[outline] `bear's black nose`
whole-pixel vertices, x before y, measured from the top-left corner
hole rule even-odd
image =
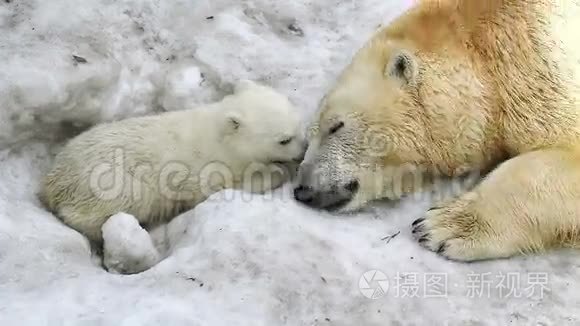
[[[304,186],[300,185],[294,189],[294,196],[297,201],[307,204],[312,202],[314,198],[315,193],[312,187]]]
[[[330,211],[335,210],[347,204],[355,195],[359,189],[360,186],[358,180],[353,180],[339,187],[332,187],[328,190],[314,190],[313,187],[300,185],[294,189],[294,196],[296,200],[308,206],[315,208],[330,210]]]

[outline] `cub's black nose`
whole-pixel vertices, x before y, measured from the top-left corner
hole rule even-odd
[[[293,159],[296,163],[300,163],[304,160],[306,152],[308,148],[308,144],[306,141],[303,145],[303,149],[300,155]]]

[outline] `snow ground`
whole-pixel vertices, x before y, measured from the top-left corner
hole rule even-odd
[[[392,0],[321,0],[315,1],[233,0],[97,0],[7,1],[0,2],[0,242],[0,325],[370,325],[580,325],[580,293],[577,289],[580,259],[576,253],[556,252],[543,256],[470,264],[452,263],[420,248],[411,238],[409,224],[429,207],[429,197],[381,204],[353,216],[333,216],[301,207],[291,199],[290,184],[272,194],[251,197],[235,191],[222,192],[154,233],[157,246],[169,249],[167,257],[148,271],[133,275],[108,274],[92,259],[85,239],[60,223],[40,206],[34,195],[39,177],[58,148],[58,142],[90,124],[163,110],[174,110],[217,99],[229,91],[231,82],[243,77],[263,81],[287,93],[307,116],[352,54],[378,26],[398,14],[408,3]],[[368,298],[380,284],[371,281],[369,292],[360,278],[369,270],[378,270],[388,278],[387,293]]]

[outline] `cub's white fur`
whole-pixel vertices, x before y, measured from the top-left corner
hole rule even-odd
[[[99,125],[72,139],[56,157],[54,165],[43,180],[39,196],[44,205],[66,223],[97,243],[102,241],[102,226],[110,216],[122,212],[133,215],[145,226],[167,221],[183,211],[191,208],[215,192],[228,188],[242,189],[253,192],[263,192],[280,186],[289,176],[286,163],[302,159],[305,147],[300,125],[299,113],[285,96],[266,86],[249,81],[242,81],[236,85],[234,93],[219,102],[193,109],[135,118]]]

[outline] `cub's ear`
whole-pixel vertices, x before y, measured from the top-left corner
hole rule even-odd
[[[255,82],[248,79],[243,79],[235,83],[234,88],[234,93],[239,93],[244,91],[250,88],[255,86],[256,84]]]
[[[402,85],[415,84],[417,78],[419,67],[416,57],[412,54],[404,50],[400,50],[392,54],[385,68],[385,72],[384,73],[386,77],[394,78],[400,81]]]
[[[234,134],[239,130],[243,123],[242,118],[238,113],[234,112],[229,112],[226,116],[222,126],[222,131],[224,135],[230,135]]]

